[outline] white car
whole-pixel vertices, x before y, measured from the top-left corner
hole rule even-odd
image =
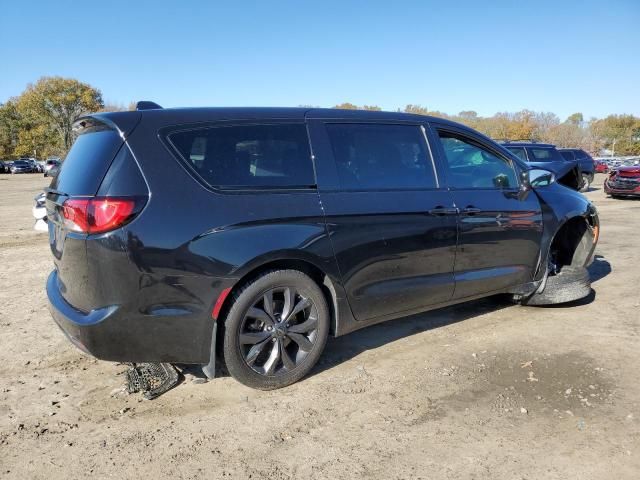
[[[48,231],[48,227],[46,207],[45,203],[46,199],[44,192],[34,198],[35,204],[32,208],[32,213],[35,219],[35,223],[34,228],[37,231]]]

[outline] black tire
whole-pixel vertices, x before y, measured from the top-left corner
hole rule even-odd
[[[577,268],[564,267],[558,274],[547,277],[545,286],[543,292],[537,292],[525,299],[521,300],[522,305],[535,306],[539,306],[565,303],[581,299],[589,295],[591,291],[590,277],[587,269],[583,267]]]
[[[241,287],[234,295],[234,301],[225,319],[223,356],[229,373],[238,381],[249,387],[264,390],[270,390],[284,387],[292,384],[304,377],[315,365],[323,352],[329,332],[330,316],[325,296],[317,283],[304,273],[296,270],[275,270],[264,274]],[[293,292],[288,311],[293,313],[299,305],[310,302],[310,306],[294,314],[292,323],[284,319],[286,304],[278,300],[279,291]],[[299,328],[312,322],[314,330],[311,334],[294,332],[293,328]],[[263,316],[257,317],[249,313],[261,310],[255,306],[260,305],[261,299],[265,299],[261,313],[268,311],[270,320]],[[253,343],[241,343],[241,338],[245,339],[253,335],[261,338]],[[276,360],[268,363],[274,349],[278,349]],[[271,297],[269,309],[266,307],[267,295]],[[265,357],[268,357],[262,366],[256,367]],[[282,317],[275,312],[282,306]],[[254,349],[260,349],[259,353],[251,354]],[[270,324],[257,320],[259,318],[267,320]],[[269,372],[275,362],[274,372]],[[294,349],[292,361],[290,352]],[[253,367],[248,364],[253,359]],[[246,330],[251,327],[258,330]],[[264,368],[264,372],[255,370]]]
[[[582,176],[582,184],[580,190],[582,192],[586,192],[589,190],[591,182],[591,177],[587,174],[583,173]]]

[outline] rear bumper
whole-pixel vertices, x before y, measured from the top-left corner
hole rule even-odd
[[[46,288],[52,317],[71,342],[83,351],[103,360],[126,362],[160,362],[205,364],[209,362],[213,325],[211,317],[200,314],[157,315],[128,311],[121,306],[115,305],[95,309],[87,313],[76,309],[65,300],[60,291],[55,269],[48,277]]]

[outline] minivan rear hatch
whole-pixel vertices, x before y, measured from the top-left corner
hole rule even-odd
[[[66,158],[62,163],[59,174],[53,179],[50,186],[46,190],[46,203],[49,228],[49,241],[57,272],[58,286],[62,295],[72,306],[82,311],[89,311],[97,306],[91,304],[86,292],[89,275],[86,242],[88,236],[86,230],[71,228],[74,211],[68,207],[74,201],[76,206],[91,201],[96,195],[114,159],[121,149],[127,149],[122,134],[115,126],[96,118],[88,117],[76,123],[78,136]]]

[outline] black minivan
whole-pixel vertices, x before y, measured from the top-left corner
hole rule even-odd
[[[527,165],[503,147],[470,128],[442,119],[401,113],[294,108],[221,108],[165,109],[142,101],[138,111],[92,114],[76,121],[77,139],[46,194],[50,245],[55,265],[46,285],[53,318],[74,344],[98,358],[111,361],[201,364],[208,376],[213,376],[216,356],[222,357],[231,375],[248,386],[267,390],[289,385],[308,373],[320,356],[329,335],[339,336],[378,322],[494,294],[510,294],[519,303],[534,305],[573,301],[591,293],[588,273],[598,236],[599,223],[596,209],[585,197],[557,183],[553,173]]]

